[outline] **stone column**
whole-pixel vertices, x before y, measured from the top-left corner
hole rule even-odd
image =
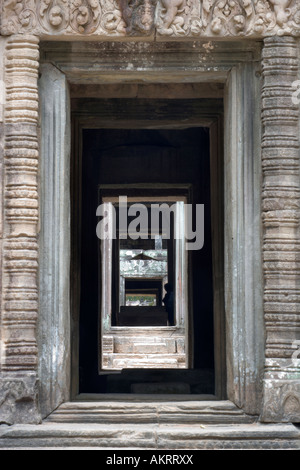
[[[36,321],[38,313],[38,300],[37,277],[38,255],[37,235],[38,229],[38,197],[37,184],[38,162],[38,97],[37,86],[39,59],[38,38],[32,35],[14,35],[6,40],[5,55],[5,80],[6,88],[4,158],[3,251],[2,264],[1,354],[0,397],[0,421],[10,423],[36,423],[40,421],[38,405]]]
[[[266,338],[265,357],[264,390],[262,420],[271,422],[290,421],[300,421],[300,373],[299,369],[300,319],[300,239],[299,224],[300,220],[299,155],[299,105],[293,102],[294,83],[298,78],[299,59],[297,42],[293,38],[285,37],[265,38],[262,63],[263,69],[262,112],[263,129],[262,148],[263,178],[263,251],[264,273],[264,311]]]

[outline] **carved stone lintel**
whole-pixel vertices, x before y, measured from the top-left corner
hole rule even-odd
[[[154,28],[154,18],[155,4],[154,0],[131,0],[133,1],[125,0],[119,0],[120,9],[121,15],[125,24],[125,29],[124,31],[126,35],[144,34],[147,35],[153,32]]]
[[[1,3],[2,7],[1,28],[1,35],[9,35],[18,33],[20,31],[24,32],[28,32],[35,31],[37,27],[37,9],[36,2],[33,0],[5,0]]]
[[[3,15],[1,29],[2,34],[6,35],[30,32],[40,36],[47,35],[63,35],[76,36],[96,34],[98,36],[108,37],[137,35],[146,36],[153,33],[155,4],[154,0],[37,0],[5,0],[3,7]]]
[[[291,34],[300,35],[300,8],[298,3],[294,0],[205,0],[201,2],[194,0],[160,0],[157,7],[156,22],[158,34],[162,36],[177,37],[240,37],[263,37],[275,35]]]
[[[52,35],[88,36],[93,35],[108,38],[150,36],[154,39],[154,30],[157,29],[158,37],[167,38],[223,37],[262,37],[278,35],[300,35],[300,6],[298,0],[161,0],[157,2],[153,0],[3,0],[2,5],[2,15],[1,34],[6,35],[31,32],[42,37]]]
[[[262,107],[263,136],[262,145],[263,183],[263,199],[262,203],[264,236],[263,256],[264,268],[264,306],[266,337],[264,395],[262,418],[265,421],[300,421],[300,376],[299,372],[300,336],[300,314],[299,310],[300,290],[299,258],[300,248],[300,194],[299,190],[300,172],[299,143],[299,105],[293,99],[294,89],[293,84],[298,78],[298,66],[299,62],[297,42],[292,38],[286,37],[280,38],[266,38],[263,50],[263,80]],[[283,12],[278,8],[278,16]]]

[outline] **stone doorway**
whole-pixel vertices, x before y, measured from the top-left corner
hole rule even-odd
[[[261,392],[260,372],[263,366],[263,338],[261,292],[252,288],[252,284],[242,282],[245,275],[258,281],[260,274],[260,132],[259,107],[252,108],[259,81],[256,62],[260,55],[258,44],[237,45],[220,43],[216,51],[205,54],[205,66],[201,63],[195,68],[201,44],[169,44],[167,50],[158,45],[143,45],[139,51],[140,57],[148,56],[150,46],[154,60],[146,76],[143,71],[126,71],[115,79],[116,55],[105,55],[106,65],[102,65],[99,45],[91,43],[69,45],[56,43],[43,44],[40,87],[42,124],[41,171],[41,186],[40,281],[41,316],[40,327],[40,368],[42,415],[46,416],[61,403],[70,400],[79,400],[79,340],[80,260],[77,247],[81,235],[78,230],[81,225],[80,201],[82,161],[82,137],[85,129],[128,128],[128,114],[117,102],[121,99],[130,100],[135,120],[140,122],[141,128],[156,129],[160,128],[168,110],[168,128],[192,127],[209,128],[212,188],[212,226],[224,228],[224,238],[220,230],[212,231],[214,286],[214,348],[215,394],[210,397],[215,400],[227,398],[247,412],[258,414]],[[86,61],[76,62],[79,53],[80,58],[92,57],[99,67],[86,70]],[[156,122],[151,119],[151,106],[157,100],[161,100]],[[126,60],[130,62],[135,53],[135,45],[126,45]],[[140,99],[147,99],[148,115],[141,114]],[[59,291],[51,289],[55,279],[60,287]],[[186,65],[183,73],[177,67],[177,62]],[[108,119],[109,115],[117,116],[113,125]],[[244,145],[240,145],[241,132],[245,136]],[[59,227],[59,237],[52,232]],[[71,302],[66,294],[71,288]],[[121,44],[117,49],[120,53],[124,50]],[[226,309],[226,335],[224,329]],[[72,233],[72,243],[68,245]],[[47,282],[51,275],[52,283]]]
[[[159,128],[139,129],[139,123],[134,121],[131,109],[137,106],[145,109],[145,115],[149,107],[149,102],[132,103],[121,99],[118,105],[129,115],[126,129],[84,129],[82,144],[81,269],[80,293],[80,389],[80,393],[177,393],[215,395],[214,358],[214,341],[219,342],[219,338],[214,338],[214,327],[212,237],[209,128],[184,126],[180,121],[168,130],[168,110]],[[165,202],[183,199],[194,205],[205,204],[205,242],[201,250],[180,251],[180,247],[168,254],[167,270],[163,273],[148,273],[146,280],[164,283],[169,279],[174,285],[174,293],[177,304],[173,324],[147,325],[143,319],[149,312],[149,307],[138,308],[141,325],[128,322],[128,315],[137,312],[136,307],[119,306],[120,286],[115,270],[122,280],[122,264],[118,259],[119,254],[113,247],[118,243],[102,246],[96,236],[96,211],[99,200],[99,184],[102,198],[108,201],[116,201],[116,195],[126,195],[130,201],[141,202],[145,200]],[[124,285],[135,286],[142,281],[138,274],[125,273],[126,280]],[[152,107],[164,106],[174,108],[177,102],[151,102]],[[160,309],[159,315],[161,320],[164,309],[161,301],[153,310]],[[143,240],[144,248],[151,248],[151,239]],[[142,250],[145,256],[153,254],[154,244],[151,250]],[[125,309],[127,313],[127,325],[124,319]],[[169,250],[157,251],[156,256]],[[149,120],[156,119],[154,114]]]
[[[294,89],[299,77],[299,41],[298,2],[278,6],[275,1],[252,2],[252,8],[237,0],[235,9],[228,15],[217,8],[199,9],[200,3],[195,1],[187,9],[174,11],[168,24],[160,1],[148,16],[150,29],[138,30],[139,9],[134,6],[133,22],[123,17],[116,4],[113,12],[106,9],[112,2],[100,6],[82,24],[71,3],[56,9],[59,13],[54,24],[49,16],[52,6],[43,11],[30,4],[27,10],[5,4],[1,16],[1,83],[5,84],[1,104],[1,149],[3,153],[3,201],[1,351],[0,388],[6,392],[1,408],[1,420],[8,422],[36,422],[67,401],[78,398],[78,364],[79,320],[76,295],[69,296],[70,284],[76,291],[80,270],[76,264],[73,239],[70,245],[71,221],[79,226],[75,217],[71,218],[70,204],[76,202],[76,166],[82,160],[74,157],[70,165],[70,137],[73,137],[73,151],[79,155],[82,128],[102,128],[107,121],[94,98],[148,98],[152,86],[157,98],[173,99],[202,98],[201,127],[206,125],[225,138],[211,139],[211,143],[224,150],[224,175],[215,186],[220,189],[224,203],[224,262],[220,251],[213,257],[224,269],[224,288],[214,289],[214,305],[225,305],[227,334],[218,357],[226,357],[226,372],[221,361],[215,361],[216,377],[225,376],[219,383],[227,384],[225,396],[245,412],[258,415],[263,422],[299,421],[298,315],[299,273],[298,264],[299,242],[299,108]],[[222,331],[225,322],[214,316],[216,331]],[[209,99],[218,97],[225,102],[215,108]],[[117,17],[107,25],[102,20]],[[72,132],[70,117],[71,107],[73,113]]]

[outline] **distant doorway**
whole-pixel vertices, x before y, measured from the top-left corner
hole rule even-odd
[[[188,250],[184,235],[187,212],[189,196],[191,185],[141,184],[107,185],[100,185],[97,215],[101,216],[96,229],[99,240],[100,285],[101,299],[99,339],[99,372],[134,368],[165,369],[188,368],[190,363],[188,329],[189,320],[188,265]]]
[[[143,393],[152,392],[209,394],[214,394],[214,324],[211,213],[209,129],[204,128],[189,128],[180,130],[150,129],[83,129],[82,201],[81,277],[80,328],[80,393],[131,393],[137,390]],[[183,337],[176,337],[176,321],[171,325],[148,325],[136,319],[128,319],[131,313],[137,312],[129,302],[147,300],[163,311],[162,297],[164,280],[167,281],[167,272],[151,277],[125,276],[123,288],[112,276],[109,292],[104,292],[101,282],[104,258],[99,257],[99,240],[96,236],[96,210],[99,203],[99,187],[106,188],[106,198],[112,186],[126,188],[129,196],[146,187],[154,199],[158,192],[162,199],[182,193],[184,187],[193,204],[205,204],[205,243],[201,250],[189,252],[186,269],[187,283],[186,291],[187,327]],[[122,335],[118,335],[113,346],[104,329],[100,311],[109,295],[113,306],[111,324],[115,328],[123,329]],[[110,351],[117,367],[105,367],[101,359],[103,351]],[[127,247],[123,242],[118,244],[118,270],[120,270],[120,259]],[[175,290],[178,278],[170,261],[168,275],[174,278]],[[142,352],[152,348],[151,360],[145,361]],[[134,256],[150,253],[144,246]],[[182,361],[182,367],[174,364],[176,354]],[[138,335],[142,340],[130,343],[129,338],[134,338]],[[129,360],[133,355],[140,360],[135,363]],[[156,328],[156,337],[152,335],[151,329]],[[134,327],[129,321],[138,322]],[[141,344],[141,351],[135,344]],[[123,332],[127,327],[127,337]],[[120,280],[120,271],[116,277]],[[152,347],[153,342],[158,343]]]

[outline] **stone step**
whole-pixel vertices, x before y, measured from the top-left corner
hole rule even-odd
[[[121,394],[119,399],[115,398],[107,401],[84,401],[68,402],[63,404],[47,418],[46,422],[68,423],[124,423],[128,422],[137,424],[146,423],[212,423],[216,424],[235,423],[248,423],[253,422],[255,418],[247,415],[230,401],[200,401],[193,400],[181,401],[173,395],[175,401],[171,401],[164,396],[157,396],[156,400],[150,398],[146,400],[144,395],[139,396],[129,395],[128,401],[121,398]]]
[[[300,430],[292,424],[259,424],[202,425],[195,424],[183,425],[131,424],[130,422],[121,424],[67,423],[57,423],[45,422],[39,425],[18,425],[10,426],[4,425],[0,426],[0,448],[11,450],[59,449],[78,450],[82,449],[107,450],[112,457],[112,449],[121,450],[164,450],[163,455],[170,450],[182,450],[181,455],[188,450],[299,450]]]
[[[139,368],[137,369],[144,368],[157,368],[155,367],[161,368],[165,367],[167,369],[171,367],[176,368],[184,368],[185,364],[180,362],[175,359],[170,359],[163,361],[156,359],[132,359],[133,360],[115,358],[112,362],[112,368],[116,370],[121,370],[124,368]]]
[[[134,338],[126,336],[114,336],[114,353],[133,354],[149,353],[154,354],[175,354],[177,350],[176,338],[167,338],[152,336],[138,336]]]
[[[149,353],[140,353],[142,354],[134,353],[110,353],[109,355],[114,358],[114,357],[118,357],[120,359],[127,359],[131,360],[136,358],[137,359],[156,359],[160,358],[162,362],[165,361],[171,360],[172,358],[176,358],[176,360],[183,361],[185,360],[185,356],[181,354],[161,354],[149,351],[147,352]]]
[[[59,423],[45,422],[39,425],[0,425],[0,448],[10,450],[53,450],[64,449],[85,450],[92,449],[109,451],[109,455],[112,456],[112,449],[121,450],[164,450],[163,455],[170,450],[182,450],[181,455],[188,450],[299,450],[300,430],[292,424],[259,424],[202,425],[195,424],[183,425],[131,424],[130,422],[122,424],[66,423]]]
[[[114,369],[135,368],[165,368],[167,369],[171,367],[181,368],[185,368],[185,356],[178,354],[165,354],[153,353],[150,351],[146,354],[119,354],[115,353],[111,354],[103,354],[103,359],[107,356],[109,361],[108,366]]]

